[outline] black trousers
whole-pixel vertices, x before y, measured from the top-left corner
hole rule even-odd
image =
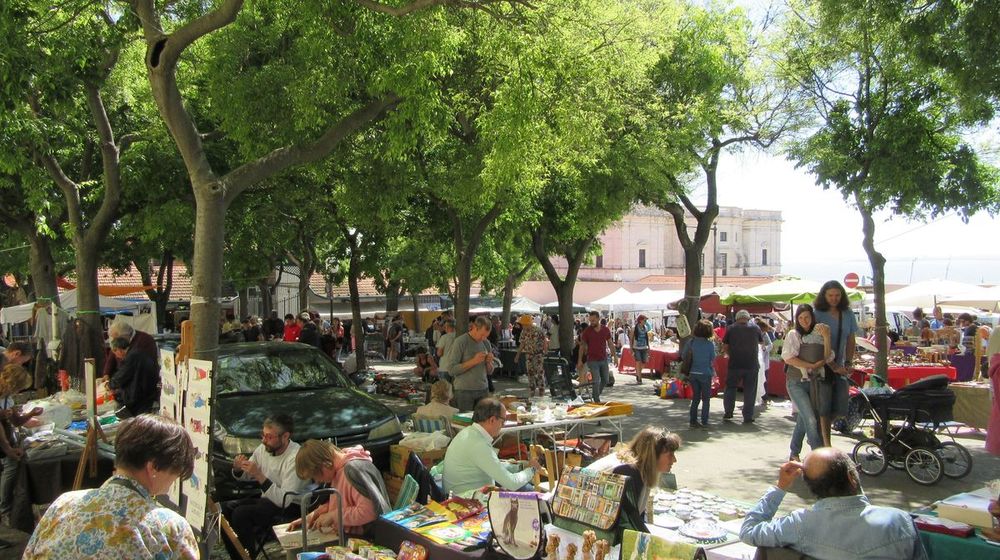
[[[251,558],[255,557],[257,552],[256,547],[258,536],[272,531],[272,526],[298,517],[300,510],[298,504],[292,504],[283,510],[268,499],[259,497],[254,497],[222,502],[221,510],[239,539],[244,548],[250,553]],[[240,560],[241,556],[234,545],[226,538],[222,538],[226,548],[232,560]]]

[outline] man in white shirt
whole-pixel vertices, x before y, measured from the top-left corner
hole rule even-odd
[[[457,495],[468,495],[484,486],[496,485],[508,490],[517,490],[529,483],[533,478],[535,469],[541,470],[541,466],[535,457],[530,460],[530,467],[515,473],[509,472],[507,466],[500,461],[492,443],[500,434],[505,422],[506,410],[500,401],[490,396],[477,401],[473,414],[473,423],[457,434],[448,447],[441,469],[443,473],[443,484],[445,492]]]
[[[287,507],[282,507],[286,492],[302,492],[311,486],[310,482],[299,478],[296,473],[295,462],[300,446],[291,439],[294,426],[292,418],[285,414],[276,414],[264,420],[261,437],[262,442],[254,451],[249,459],[243,455],[238,455],[234,461],[233,467],[234,476],[241,480],[255,480],[261,487],[264,493],[259,497],[245,498],[223,502],[220,508],[251,558],[256,557],[256,537],[264,531],[270,531],[274,524],[296,517],[299,512],[298,502],[289,498]],[[241,556],[229,539],[222,539],[232,559],[239,560]]]

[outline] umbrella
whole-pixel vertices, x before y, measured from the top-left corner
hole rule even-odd
[[[721,299],[721,303],[727,305],[755,303],[790,303],[795,304],[812,303],[822,287],[822,283],[813,281],[794,278],[788,278],[768,283],[732,293]],[[864,293],[858,290],[846,289],[850,301],[859,301],[863,299]]]
[[[541,306],[539,311],[544,314],[551,314],[558,313],[559,309],[558,300]],[[572,304],[572,313],[581,313],[588,312],[590,308],[574,302]]]
[[[955,305],[966,305],[972,307],[994,311],[1000,310],[1000,286],[994,286],[989,288],[979,287],[975,287],[963,292],[959,292],[939,299],[939,303],[945,303]]]
[[[977,285],[947,280],[933,279],[912,284],[908,286],[886,294],[885,299],[886,306],[924,307],[928,309],[949,297],[963,295],[978,289]]]

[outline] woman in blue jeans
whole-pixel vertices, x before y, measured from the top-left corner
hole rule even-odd
[[[712,380],[715,374],[713,364],[715,356],[715,346],[710,339],[714,335],[712,324],[706,320],[701,320],[695,326],[692,333],[693,337],[684,350],[684,356],[691,355],[690,383],[693,390],[693,395],[690,410],[690,427],[703,427],[708,425]],[[699,424],[698,417],[699,405],[701,405],[701,421]]]
[[[789,397],[795,405],[798,411],[795,428],[790,443],[790,460],[799,462],[804,436],[808,441],[810,448],[816,449],[824,445],[818,424],[817,411],[813,404],[823,398],[819,393],[823,391],[830,392],[831,385],[817,380],[823,373],[825,364],[833,360],[834,355],[831,347],[829,327],[823,323],[817,324],[812,306],[804,304],[796,308],[795,321],[795,328],[787,334],[782,346],[782,358],[788,367],[786,371],[786,386]]]

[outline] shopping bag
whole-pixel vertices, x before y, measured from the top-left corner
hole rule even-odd
[[[541,559],[546,541],[542,516],[543,506],[538,494],[533,492],[518,492],[492,491],[487,502],[487,506],[492,532],[488,546],[494,553],[517,560]]]

